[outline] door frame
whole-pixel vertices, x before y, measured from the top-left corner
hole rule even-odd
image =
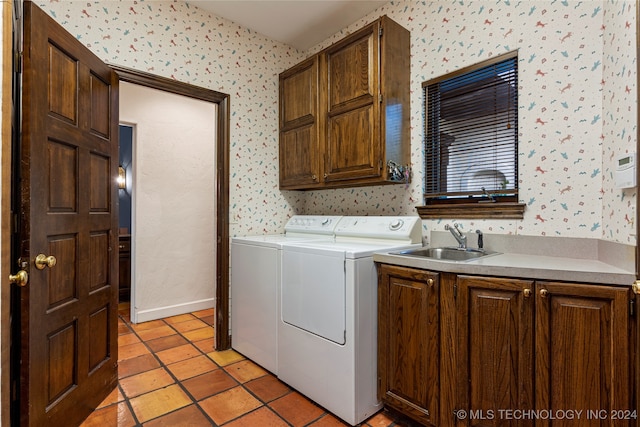
[[[1,177],[0,182],[0,271],[4,279],[0,281],[2,287],[0,291],[0,409],[0,426],[10,425],[11,387],[10,340],[11,342],[10,305],[11,285],[8,281],[8,275],[14,273],[15,267],[11,260],[12,207],[11,202],[12,178],[12,151],[13,139],[17,138],[15,126],[19,123],[19,112],[14,110],[12,91],[14,84],[14,73],[18,58],[14,56],[21,49],[22,19],[22,0],[10,0],[2,3],[0,11],[2,15],[2,82],[2,110],[0,130],[0,136],[2,143],[0,150]],[[16,32],[14,41],[14,29]]]
[[[225,350],[230,348],[229,319],[229,186],[230,95],[140,71],[112,64],[108,64],[118,75],[120,80],[216,104],[218,111],[217,115],[215,148],[216,174],[215,194],[216,200],[216,283],[214,321],[215,329],[215,350]]]

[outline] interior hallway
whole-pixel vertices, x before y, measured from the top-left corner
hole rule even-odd
[[[343,422],[283,383],[270,373],[233,350],[213,352],[213,309],[206,310],[138,324],[131,324],[129,318],[130,308],[128,302],[119,306],[119,387],[82,423],[82,427],[129,426],[191,426],[260,427],[275,426],[311,426],[320,427],[347,426]],[[407,426],[383,411],[366,420],[363,426],[374,427]]]

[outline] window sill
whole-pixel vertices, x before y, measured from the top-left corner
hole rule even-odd
[[[443,218],[456,219],[523,219],[525,207],[524,203],[509,202],[481,203],[452,203],[451,204],[441,203],[433,205],[419,206],[415,207],[421,219],[439,219]]]

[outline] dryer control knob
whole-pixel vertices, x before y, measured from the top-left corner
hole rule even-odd
[[[394,231],[400,229],[404,223],[401,219],[397,219],[393,221],[392,221],[389,226],[390,230]]]

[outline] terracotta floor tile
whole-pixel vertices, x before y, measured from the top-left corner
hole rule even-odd
[[[245,359],[245,357],[238,353],[233,350],[226,350],[222,351],[214,351],[206,354],[211,358],[220,366],[225,366]]]
[[[312,427],[342,427],[346,425],[338,418],[291,389],[266,370],[233,350],[214,351],[214,327],[201,325],[214,323],[214,310],[210,309],[130,326],[128,322],[129,303],[119,305],[119,360],[118,365],[119,385],[86,420],[83,427],[162,427],[209,427],[217,424],[226,427],[297,427],[302,425]],[[409,423],[392,417],[389,413],[381,411],[364,422],[362,427],[409,427]]]
[[[168,336],[173,335],[177,333],[173,328],[165,324],[164,325],[154,328],[136,331],[137,335],[144,341],[148,341],[159,338]]]
[[[105,407],[122,401],[125,399],[121,392],[119,387],[116,387],[100,404],[98,407],[99,408]]]
[[[128,406],[124,401],[110,406],[95,410],[81,425],[81,427],[103,427],[107,426],[130,427],[136,426],[137,424]]]
[[[118,345],[119,347],[127,345],[141,342],[137,335],[134,333],[129,332],[131,333],[120,334],[118,338]]]
[[[165,321],[165,322],[172,325],[178,323],[191,320],[195,320],[198,318],[191,314],[188,313],[186,314],[177,315],[162,319]]]
[[[248,389],[260,399],[267,403],[283,396],[291,391],[289,387],[274,376],[270,374],[259,378],[255,379],[244,384],[247,389]]]
[[[202,351],[206,353],[208,353],[214,350],[215,345],[214,338],[208,338],[208,339],[196,341],[196,342],[192,343]]]
[[[150,353],[144,355],[124,360],[118,362],[118,374],[120,379],[146,371],[157,368],[161,365],[154,356]]]
[[[123,322],[124,323],[118,323],[118,335],[127,334],[132,332],[128,325]]]
[[[179,385],[175,384],[170,386],[144,394],[134,398],[130,399],[131,406],[139,422],[143,423],[152,419],[166,414],[178,409],[189,405],[192,401],[184,392]]]
[[[268,372],[253,362],[249,360],[244,360],[224,367],[225,370],[238,381],[242,383],[261,377],[268,374]]]
[[[287,427],[288,424],[267,407],[262,407],[245,415],[225,425],[225,427],[258,427],[256,426],[265,427]]]
[[[307,398],[296,392],[292,392],[270,403],[269,406],[283,418],[295,427],[306,425],[320,417],[324,412],[321,408],[317,406]]]
[[[137,332],[143,330],[151,329],[162,326],[166,324],[163,320],[159,319],[158,320],[154,320],[135,324],[131,324],[132,329]]]
[[[393,425],[396,426],[394,418],[389,415],[385,410],[379,412],[371,417],[369,419],[365,420],[366,426],[375,427],[389,427]]]
[[[212,314],[211,316],[206,316],[201,318],[201,320],[209,325],[213,326],[215,323],[215,318]]]
[[[144,424],[145,427],[208,427],[213,426],[211,422],[203,413],[197,405],[191,405],[152,420]]]
[[[309,423],[309,427],[349,427],[349,424],[346,423],[332,414],[327,413],[318,420],[310,424]]]
[[[208,398],[198,403],[208,416],[212,418],[216,424],[222,424],[239,417],[261,406],[261,403],[256,399],[242,387],[236,387]]]
[[[196,318],[192,319],[194,320],[189,320],[178,323],[172,324],[173,328],[182,333],[190,331],[197,329],[208,327],[208,325],[202,321]]]
[[[214,314],[214,308],[209,308],[211,309],[205,309],[190,313],[199,318],[200,318],[208,316],[213,316]]]
[[[190,344],[187,344],[175,347],[165,350],[156,353],[157,357],[166,365],[190,358],[194,357],[201,354],[197,348]]]
[[[217,370],[183,381],[182,384],[188,391],[192,395],[194,399],[198,401],[213,395],[237,386],[238,384],[235,380],[224,371],[218,368]]]
[[[219,368],[211,359],[204,355],[200,355],[186,360],[167,365],[168,368],[179,381],[184,380]]]
[[[158,368],[153,370],[134,375],[120,380],[120,385],[125,395],[130,398],[161,388],[165,387],[175,382],[173,378],[164,368]]]
[[[176,334],[151,340],[146,342],[147,346],[154,352],[157,352],[175,347],[186,344],[188,344],[188,340],[182,336],[176,333]]]
[[[131,344],[123,346],[119,346],[118,351],[118,357],[119,357],[118,361],[126,360],[132,358],[151,353],[143,343],[134,343],[136,344]]]
[[[205,339],[214,337],[214,329],[210,326],[206,326],[206,327],[184,332],[181,334],[191,341],[199,341]]]

